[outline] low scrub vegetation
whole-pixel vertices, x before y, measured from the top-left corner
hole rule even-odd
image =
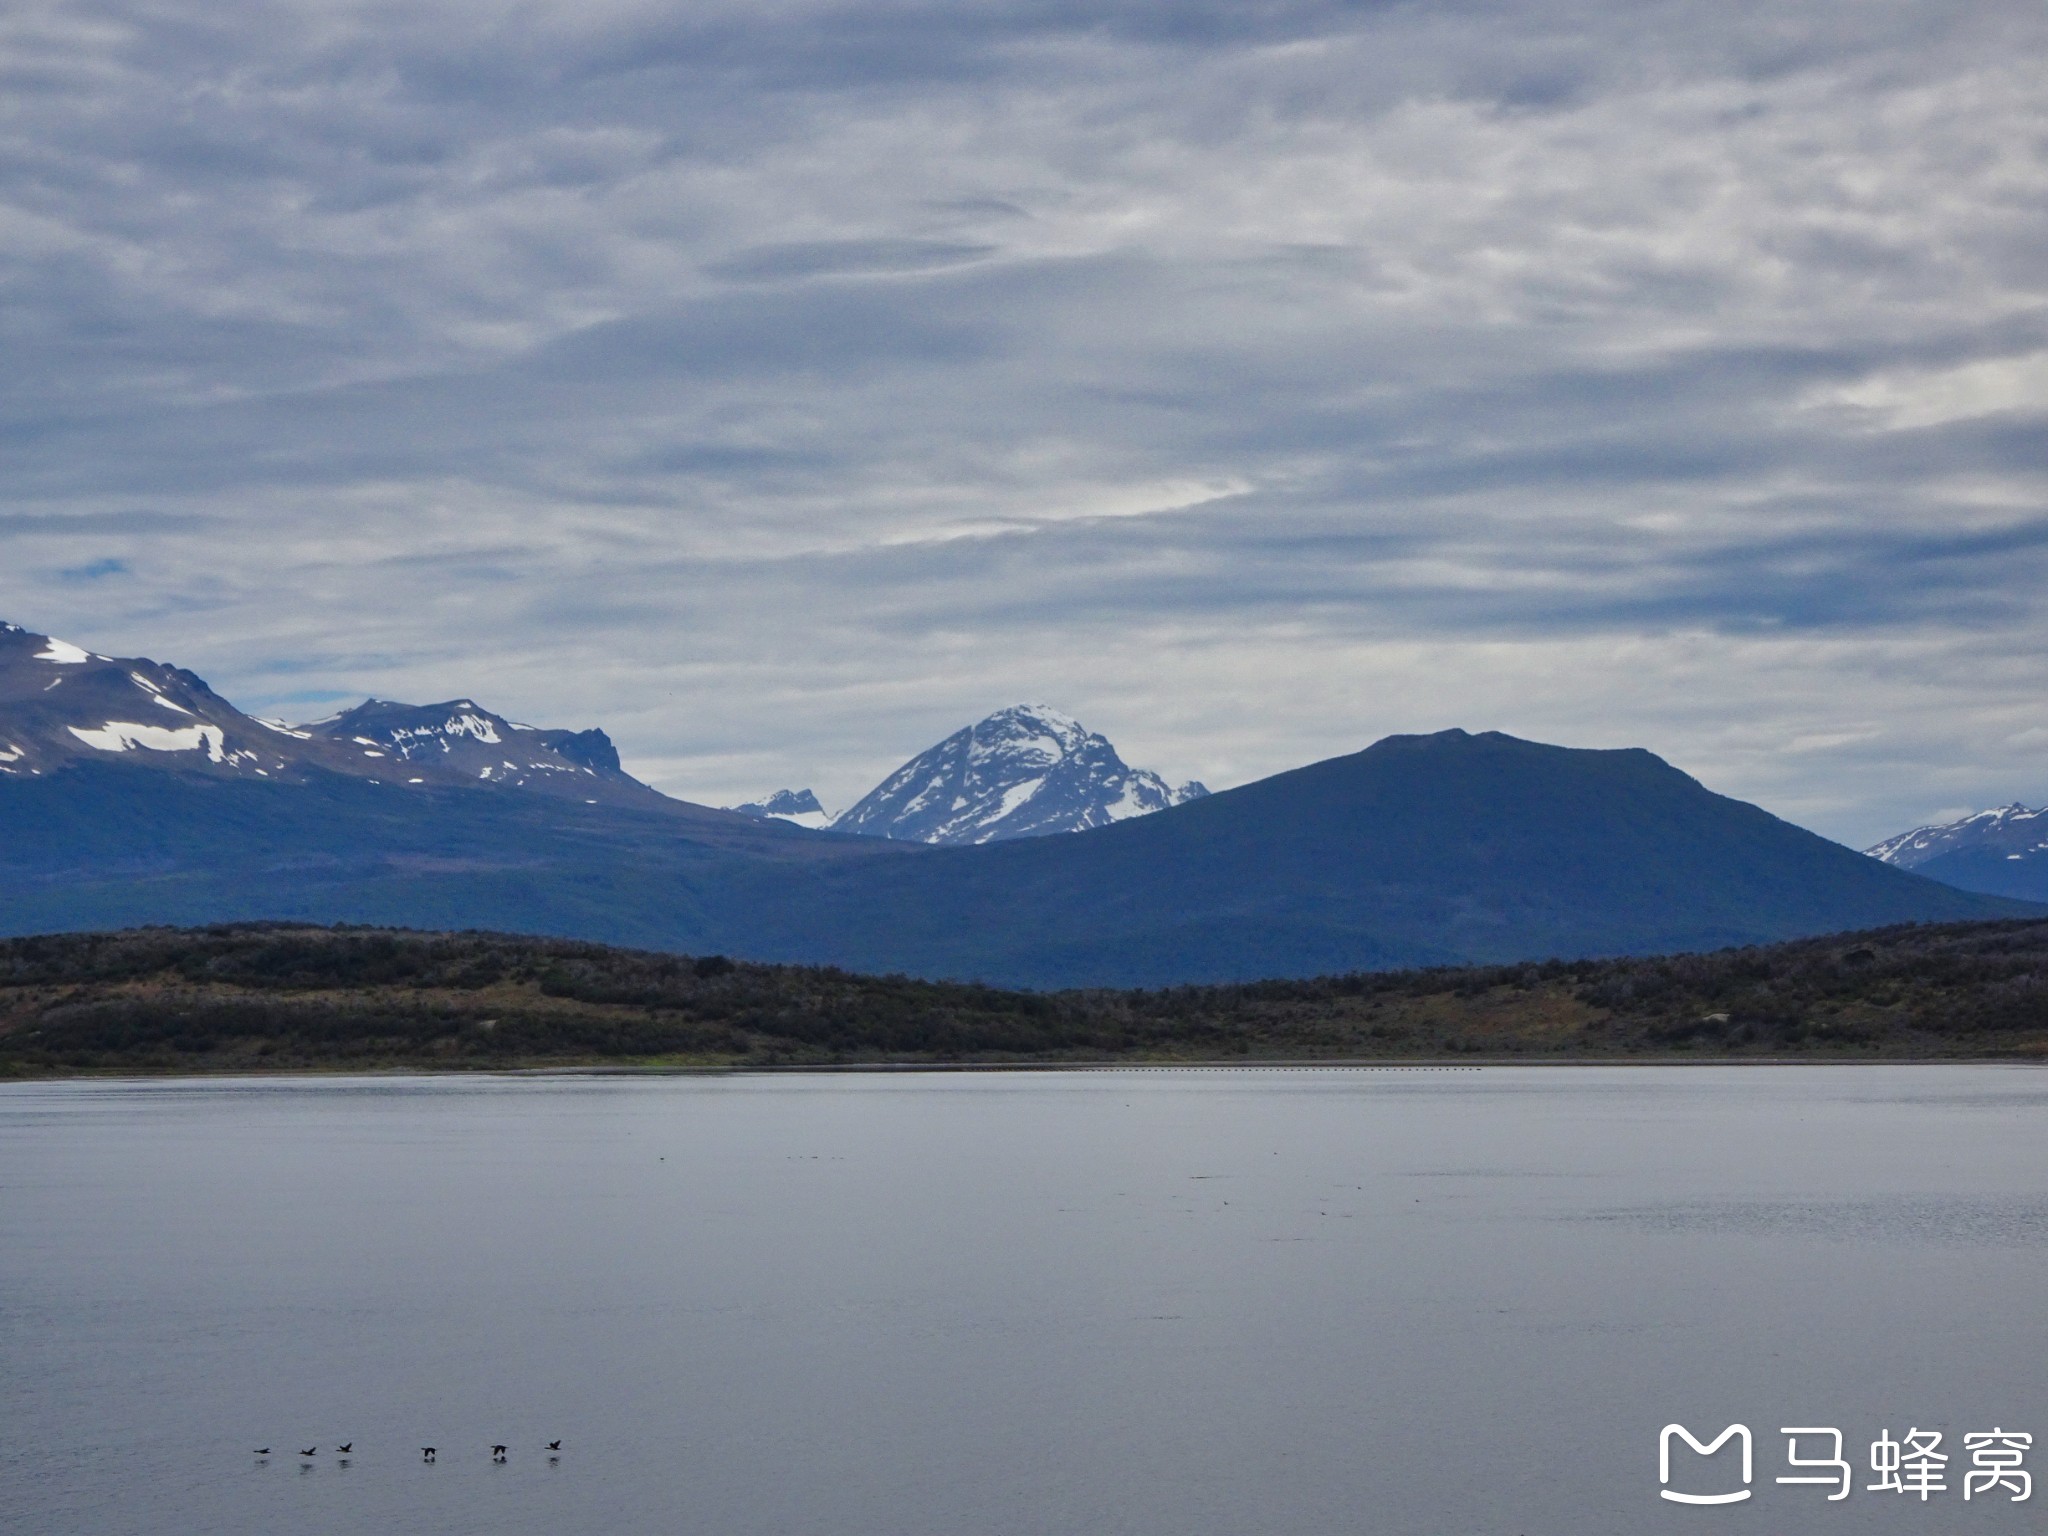
[[[506,1067],[614,1063],[727,1066],[1214,1060],[1521,1059],[1764,1057],[1854,1059],[2048,1056],[2048,920],[1913,926],[1716,953],[1378,973],[1141,991],[1024,992],[494,934],[256,925],[46,936],[0,941],[0,1073]]]

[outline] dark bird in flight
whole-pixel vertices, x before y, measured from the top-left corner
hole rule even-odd
[[[267,1457],[270,1453],[270,1448],[266,1447],[254,1451],[253,1454],[259,1457]]]
[[[302,1449],[299,1453],[302,1457],[313,1457],[317,1452],[317,1447]]]
[[[432,1462],[436,1459],[436,1447],[422,1447],[423,1461]]]
[[[492,1453],[493,1459],[501,1461],[505,1459],[508,1448],[504,1445],[500,1444],[492,1446]]]
[[[546,1449],[550,1451],[560,1451],[562,1443],[560,1440],[548,1442]]]
[[[352,1442],[336,1446],[337,1454],[346,1455],[352,1453]]]

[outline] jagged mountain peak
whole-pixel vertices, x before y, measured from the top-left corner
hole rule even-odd
[[[1127,766],[1107,738],[1089,731],[1076,718],[1048,705],[1026,703],[998,710],[915,756],[831,823],[835,831],[938,844],[972,844],[1093,828],[1170,807],[1208,793],[1198,782],[1171,788],[1157,774]]]

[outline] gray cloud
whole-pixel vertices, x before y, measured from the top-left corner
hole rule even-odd
[[[1709,780],[1856,841],[1949,805],[2047,795],[2042,583],[2048,511],[2047,17],[2032,3],[1830,0],[1804,6],[1567,0],[1496,4],[631,3],[605,7],[83,3],[0,18],[0,347],[0,613],[93,643],[182,660],[256,707],[341,696],[475,693],[528,718],[605,725],[666,788],[721,801],[803,779],[842,799],[942,731],[1017,697],[1058,701],[1170,774],[1231,783],[1398,730],[1455,724],[1658,749]]]
[[[872,238],[866,239],[793,242],[753,247],[707,265],[705,270],[715,276],[756,281],[823,276],[920,272],[965,264],[996,254],[998,246],[922,239]]]

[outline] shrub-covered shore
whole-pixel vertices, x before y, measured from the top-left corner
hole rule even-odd
[[[805,1065],[1254,1060],[1887,1059],[2048,1058],[2048,920],[1901,927],[1705,954],[1423,970],[1152,990],[1043,993],[627,950],[547,938],[262,924],[31,937],[0,941],[0,1076],[125,1072],[511,1068],[603,1064],[739,1067]]]

